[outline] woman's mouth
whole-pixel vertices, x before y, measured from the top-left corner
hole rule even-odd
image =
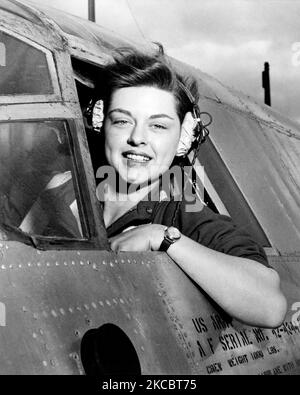
[[[123,157],[130,161],[138,163],[145,163],[149,162],[152,158],[146,154],[144,153],[139,153],[127,152],[122,153]]]

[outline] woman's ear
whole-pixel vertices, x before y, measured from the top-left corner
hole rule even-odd
[[[191,112],[188,112],[185,116],[183,122],[181,126],[181,133],[179,142],[176,153],[176,156],[181,157],[187,155],[190,149],[192,144],[195,139],[194,130],[197,124],[197,121],[193,116]]]

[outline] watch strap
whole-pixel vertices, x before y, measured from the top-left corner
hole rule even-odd
[[[161,251],[166,252],[170,246],[170,245],[174,243],[174,241],[171,241],[165,237],[164,238],[160,246],[159,251]]]

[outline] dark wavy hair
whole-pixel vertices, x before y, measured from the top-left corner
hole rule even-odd
[[[114,58],[114,62],[104,67],[104,74],[101,81],[97,86],[96,91],[104,101],[106,110],[109,107],[112,95],[116,90],[127,87],[152,86],[167,91],[173,94],[176,100],[176,108],[181,124],[186,113],[192,110],[193,106],[191,98],[197,103],[199,98],[198,88],[196,80],[191,77],[185,77],[177,73],[164,54],[163,47],[158,43],[158,51],[153,55],[145,54],[131,48],[123,48],[116,51]]]

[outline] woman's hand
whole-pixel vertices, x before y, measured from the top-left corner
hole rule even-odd
[[[158,251],[164,237],[164,231],[166,226],[158,224],[148,224],[142,225],[124,231],[116,236],[109,239],[110,245],[112,250],[117,252],[124,251]]]

